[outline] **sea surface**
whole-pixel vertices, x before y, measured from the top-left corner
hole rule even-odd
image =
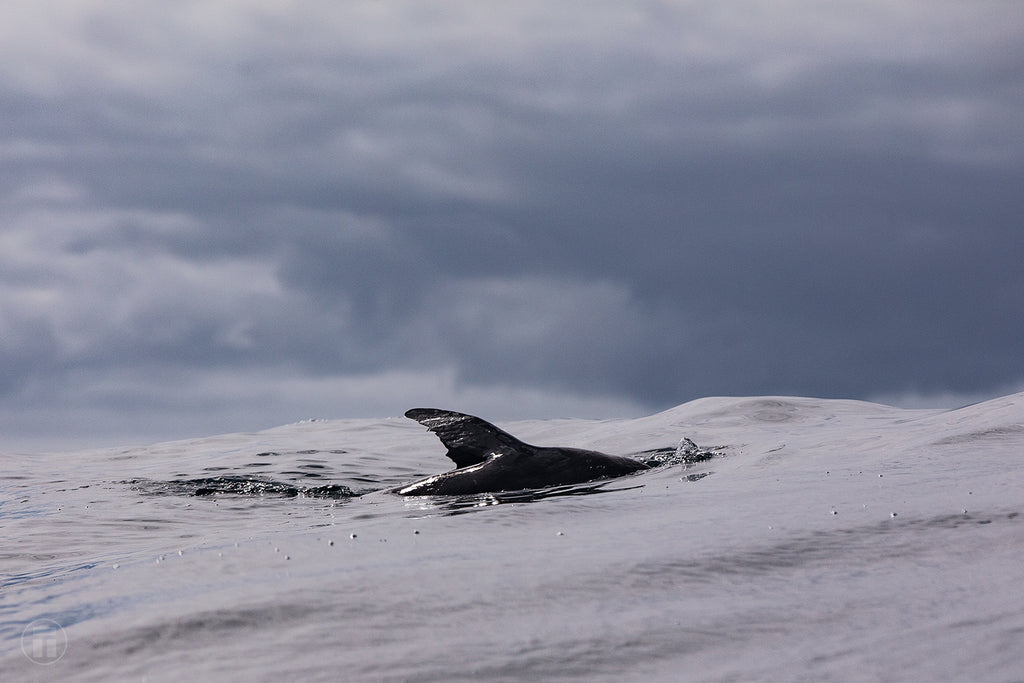
[[[588,448],[662,463],[654,469],[608,482],[502,495],[406,498],[381,490],[452,468],[435,436],[408,419],[308,421],[256,433],[225,435],[142,447],[0,457],[0,680],[396,680],[537,679],[739,681],[762,680],[1024,681],[1024,393],[952,410],[904,410],[865,402],[786,397],[706,398],[641,419],[527,421],[498,424],[529,443]]]

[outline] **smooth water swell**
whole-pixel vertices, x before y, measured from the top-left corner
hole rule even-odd
[[[4,535],[0,641],[3,677],[171,680],[186,676],[425,679],[553,677],[702,679],[799,678],[1012,678],[1023,669],[1017,645],[1024,626],[1022,550],[1024,398],[1019,395],[957,411],[904,411],[870,404],[809,399],[706,399],[637,421],[518,423],[513,431],[527,440],[637,454],[661,467],[614,481],[518,493],[409,500],[379,490],[447,468],[441,447],[417,426],[398,421],[349,421],[293,425],[255,435],[231,435],[136,449],[2,460],[0,514]],[[22,651],[25,629],[42,617],[56,621],[67,635],[67,652],[49,667],[33,663]],[[714,449],[692,449],[683,438]]]

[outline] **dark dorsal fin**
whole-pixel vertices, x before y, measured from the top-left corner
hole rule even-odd
[[[417,421],[436,434],[448,450],[447,456],[460,468],[480,463],[484,461],[494,454],[522,450],[525,445],[514,437],[482,419],[473,416],[446,410],[423,408],[415,408],[407,411],[404,416]]]

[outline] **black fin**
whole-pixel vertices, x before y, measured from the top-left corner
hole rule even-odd
[[[522,450],[525,445],[514,437],[480,418],[456,412],[437,409],[415,408],[407,411],[404,416],[417,421],[436,434],[448,450],[447,456],[460,468],[480,463],[497,453],[503,453]]]

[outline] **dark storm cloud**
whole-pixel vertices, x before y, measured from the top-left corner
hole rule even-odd
[[[300,11],[269,3],[21,5],[3,28],[0,106],[6,125],[0,140],[0,342],[2,402],[7,433],[45,431],[48,418],[68,421],[58,432],[122,433],[171,434],[181,424],[204,431],[268,425],[309,415],[396,414],[411,401],[447,402],[507,415],[640,412],[711,394],[805,394],[849,397],[994,394],[1024,383],[1024,271],[1018,265],[1022,242],[1024,23],[1011,3],[646,3],[590,5],[584,10],[540,3],[501,8],[452,3],[443,12],[415,3],[304,4]]]

